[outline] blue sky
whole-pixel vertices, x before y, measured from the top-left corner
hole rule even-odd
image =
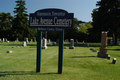
[[[56,8],[63,9],[69,12],[70,13],[74,13],[74,17],[78,19],[79,20],[86,21],[84,22],[92,21],[91,14],[93,9],[97,8],[96,5],[97,1],[100,1],[98,0],[24,0],[26,1],[26,5],[25,6],[27,9],[28,14],[31,13],[33,13],[38,10],[48,8]],[[17,0],[0,0],[0,12],[4,12],[8,13],[7,12],[11,13],[12,16],[14,16],[14,13],[13,13],[15,6],[16,8],[16,4],[15,1]]]

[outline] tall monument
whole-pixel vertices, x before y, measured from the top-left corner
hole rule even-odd
[[[102,30],[101,43],[101,47],[99,49],[99,53],[98,51],[97,57],[106,58],[108,57],[107,49],[106,45],[107,41],[107,32],[103,31]]]

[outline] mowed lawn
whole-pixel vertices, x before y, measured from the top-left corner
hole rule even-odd
[[[86,47],[87,45],[81,43],[77,44],[75,44],[75,49],[69,49],[69,43],[65,43],[65,46],[67,46],[67,49],[64,49],[63,62],[63,72],[62,74],[58,74],[58,46],[50,46],[48,43],[48,49],[42,49],[42,58],[41,71],[40,73],[36,73],[36,53],[37,49],[36,42],[28,43],[27,45],[29,46],[25,47],[21,47],[22,43],[23,42],[17,42],[14,44],[13,44],[14,42],[8,42],[10,43],[4,42],[5,43],[0,42],[0,80],[120,80],[120,46],[107,46],[108,52],[108,53],[111,57],[111,59],[109,60],[102,58],[95,57],[97,56],[97,52],[99,51],[100,43],[89,43],[90,48]],[[116,64],[111,64],[113,58],[115,58],[117,59]],[[94,52],[90,50],[91,47],[98,51],[96,52]],[[5,52],[9,50],[13,51],[11,52],[13,53],[7,53]],[[11,47],[15,46],[14,47],[14,48]]]

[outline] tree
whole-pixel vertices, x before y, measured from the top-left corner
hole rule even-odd
[[[115,35],[115,46],[117,44],[117,40],[119,32],[120,24],[120,0],[100,0],[102,1],[98,1],[96,5],[100,7],[98,8],[93,10],[92,16],[93,18],[93,24],[92,22],[93,26],[93,30],[91,31],[97,32],[98,35],[101,34],[101,31],[108,31],[113,34]]]
[[[85,34],[89,34],[88,31],[88,29],[92,28],[93,26],[92,27],[91,22],[87,22],[83,24],[80,24],[80,26],[79,31]]]
[[[13,18],[10,13],[6,13],[2,12],[4,13],[0,13],[0,35],[1,33],[0,37],[3,38],[9,38],[11,29],[12,21]]]
[[[84,22],[79,20],[76,18],[74,18],[73,21],[73,29],[72,29],[67,30],[66,28],[65,33],[65,38],[68,39],[72,39],[70,38],[77,39],[78,39],[79,35],[78,36],[79,32],[79,28],[81,23],[85,23]]]
[[[29,26],[28,15],[26,10],[28,9],[25,7],[26,3],[25,5],[25,0],[16,0],[18,1],[14,1],[17,3],[15,9],[14,7],[15,10],[14,11],[15,17],[13,21],[12,32],[13,33],[12,36],[14,38],[19,38],[19,40],[22,40],[26,37],[30,38],[34,36],[33,33],[33,31],[27,26]]]

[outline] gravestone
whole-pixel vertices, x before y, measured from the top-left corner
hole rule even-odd
[[[78,43],[78,40],[76,39],[75,43],[79,44]]]
[[[33,42],[33,40],[32,38],[30,42]]]
[[[83,43],[84,45],[84,41],[83,39]]]
[[[4,43],[5,39],[3,38],[2,42]]]
[[[18,40],[20,39],[16,38],[16,42],[20,41]]]
[[[112,64],[115,64],[116,62],[116,58],[113,58]]]
[[[12,53],[12,51],[6,51],[6,53]]]
[[[48,39],[48,43],[52,42],[50,41],[52,40]]]
[[[1,37],[0,40],[1,42]]]
[[[110,60],[110,55],[108,55],[107,59]]]
[[[7,42],[7,38],[6,37],[4,41]]]
[[[89,48],[89,44],[87,44],[88,49]]]
[[[26,42],[24,40],[23,45],[24,47],[27,46]]]
[[[99,49],[99,53],[98,51],[97,57],[106,58],[108,57],[106,44],[107,42],[107,32],[103,31],[102,30],[101,43],[101,47]]]
[[[53,46],[53,42],[51,40],[50,45]]]
[[[36,42],[36,37],[34,37],[34,42]]]
[[[46,47],[47,43],[47,39],[43,38],[42,45],[42,49],[47,49],[47,45]]]
[[[69,42],[68,38],[67,40],[66,38],[66,42]]]
[[[69,49],[74,49],[75,48],[74,45],[74,39],[70,39],[70,44]]]
[[[28,38],[26,38],[26,43],[28,43]]]

